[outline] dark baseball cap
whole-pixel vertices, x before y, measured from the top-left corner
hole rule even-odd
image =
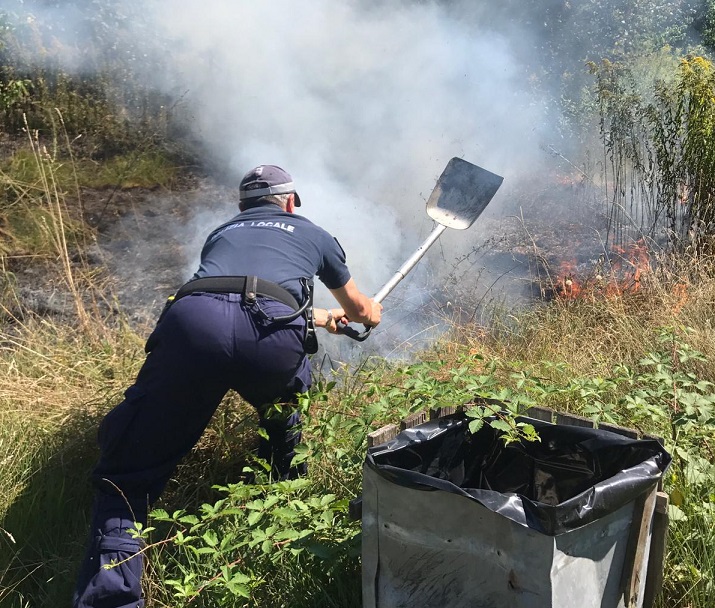
[[[295,193],[295,206],[300,206],[301,202],[296,190],[291,176],[286,171],[279,167],[274,165],[259,165],[247,173],[241,181],[239,189],[239,198],[241,201],[249,199],[272,195],[291,193]]]

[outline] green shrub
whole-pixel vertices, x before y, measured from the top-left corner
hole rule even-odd
[[[712,64],[703,57],[689,56],[682,59],[673,78],[657,81],[651,91],[644,91],[637,85],[633,73],[626,67],[605,61],[600,65],[590,64],[596,78],[601,117],[601,132],[604,148],[610,163],[610,174],[605,175],[612,195],[610,231],[612,242],[622,245],[639,238],[647,238],[674,251],[709,250],[715,230],[715,118],[715,75]]]

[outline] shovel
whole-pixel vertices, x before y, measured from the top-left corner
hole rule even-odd
[[[426,212],[437,224],[425,241],[404,263],[372,299],[380,303],[415,266],[446,228],[461,230],[469,228],[484,210],[500,187],[504,178],[457,157],[450,160],[437,182],[427,202]],[[364,341],[370,334],[372,327],[365,326],[365,330],[361,332],[348,325],[339,327],[339,332],[357,341]]]

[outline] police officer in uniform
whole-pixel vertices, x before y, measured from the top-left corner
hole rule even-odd
[[[257,410],[268,439],[260,439],[259,456],[271,462],[274,478],[292,478],[304,472],[290,465],[299,436],[297,411],[289,407],[287,416],[269,416],[271,403],[296,404],[296,394],[310,389],[311,379],[307,353],[313,351],[311,324],[335,334],[341,324],[352,321],[375,327],[380,321],[382,306],[359,291],[349,272],[341,246],[324,230],[293,211],[302,204],[289,174],[275,165],[261,165],[246,173],[239,190],[239,214],[209,234],[202,251],[200,265],[192,280],[182,287],[167,305],[147,343],[147,358],[134,384],[126,391],[124,401],[107,414],[99,428],[100,459],[91,477],[96,490],[89,546],[78,580],[73,608],[141,608],[142,540],[132,538],[128,530],[146,522],[148,507],[159,497],[176,466],[198,440],[227,390],[234,389]],[[326,309],[312,309],[312,280],[316,275],[332,293],[341,307]],[[115,567],[102,568],[114,560]]]

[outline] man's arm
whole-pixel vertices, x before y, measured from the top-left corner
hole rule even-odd
[[[345,320],[359,322],[369,326],[375,326],[380,323],[381,317],[382,305],[362,293],[357,287],[352,277],[343,287],[330,290],[345,312]]]

